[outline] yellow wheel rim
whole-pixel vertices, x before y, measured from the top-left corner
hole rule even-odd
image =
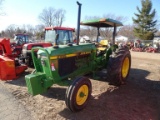
[[[127,75],[129,71],[129,66],[130,62],[129,64],[129,59],[130,58],[126,57],[123,62],[122,69],[122,76],[124,79]]]
[[[82,85],[79,89],[76,96],[76,103],[79,105],[83,105],[86,101],[88,97],[89,92],[88,87],[87,85]]]

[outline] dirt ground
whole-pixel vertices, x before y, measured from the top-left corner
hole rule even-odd
[[[92,96],[86,108],[80,112],[74,113],[67,109],[65,103],[65,95],[66,87],[62,87],[57,85],[53,85],[50,90],[46,93],[42,95],[32,96],[28,94],[24,78],[24,76],[27,72],[23,75],[17,80],[4,82],[5,81],[0,81],[1,83],[5,85],[8,90],[15,96],[18,101],[22,104],[29,110],[30,110],[35,120],[67,120],[65,119],[72,120],[160,120],[160,54],[153,53],[149,53],[131,52],[132,58],[132,63],[129,77],[126,84],[119,87],[114,86],[107,83],[109,82],[103,81],[91,80],[92,84]]]

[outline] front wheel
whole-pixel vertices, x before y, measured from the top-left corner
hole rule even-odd
[[[129,49],[125,47],[123,47],[118,49],[110,56],[107,68],[108,73],[108,77],[110,81],[111,84],[118,85],[125,84],[127,77],[128,77],[131,65],[131,57]]]
[[[67,106],[71,111],[76,112],[81,110],[85,108],[91,95],[92,88],[91,83],[89,79],[85,77],[78,77],[80,78],[76,78],[73,82],[68,88],[66,92],[65,101],[65,102]]]

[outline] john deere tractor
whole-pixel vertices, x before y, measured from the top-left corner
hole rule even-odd
[[[87,76],[84,75],[91,73],[93,76],[96,76],[104,77],[110,81],[114,84],[119,85],[124,84],[129,74],[131,63],[131,56],[128,47],[122,46],[120,48],[114,44],[114,40],[116,32],[116,28],[119,26],[122,26],[122,23],[116,20],[110,19],[108,18],[92,20],[80,22],[81,4],[77,2],[79,7],[78,11],[78,15],[77,34],[76,44],[73,43],[72,36],[67,39],[63,38],[59,39],[57,33],[56,38],[55,45],[51,47],[45,48],[39,48],[37,53],[37,58],[34,53],[35,48],[32,49],[32,56],[35,68],[35,71],[31,74],[25,76],[26,83],[28,88],[28,92],[33,95],[41,94],[45,92],[54,84],[64,85],[68,85],[68,89],[66,90],[65,101],[66,105],[70,110],[74,112],[79,111],[85,108],[91,96],[92,88],[91,82]],[[99,43],[79,43],[79,38],[80,24],[83,25],[96,27],[98,31],[97,39],[99,35],[99,29],[102,27],[114,27],[113,35],[113,39],[112,44],[108,44],[104,40]],[[67,44],[57,44],[60,43],[56,40],[58,40]],[[97,74],[101,72],[103,74]]]

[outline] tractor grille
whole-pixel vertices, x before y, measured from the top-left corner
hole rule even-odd
[[[64,76],[69,74],[73,72],[75,69],[76,71],[77,66],[76,68],[75,62],[75,58],[77,57],[68,57],[70,58],[59,59],[58,62],[59,67],[58,71],[60,76]]]

